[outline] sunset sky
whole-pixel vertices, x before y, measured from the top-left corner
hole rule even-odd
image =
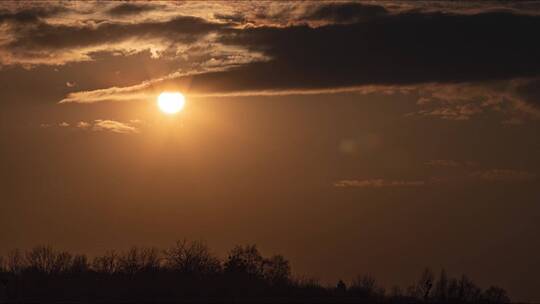
[[[427,265],[437,272],[444,266],[451,275],[467,274],[485,288],[487,283],[503,286],[516,301],[540,301],[540,2],[390,2],[178,2],[0,2],[0,252],[42,244],[93,255],[111,248],[124,249],[131,245],[166,246],[179,239],[204,239],[221,257],[235,244],[256,243],[263,253],[281,253],[292,261],[293,273],[317,277],[329,284],[361,274],[372,274],[388,287],[411,283]],[[166,113],[157,106],[161,92],[182,93],[186,101],[178,113]]]

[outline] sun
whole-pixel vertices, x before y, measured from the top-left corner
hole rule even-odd
[[[174,114],[180,112],[183,108],[185,104],[185,98],[183,94],[179,92],[162,92],[158,97],[157,102],[159,109],[163,112],[167,114]]]

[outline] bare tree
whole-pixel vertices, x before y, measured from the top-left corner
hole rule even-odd
[[[141,267],[141,271],[145,272],[149,272],[157,270],[161,265],[161,263],[162,259],[160,255],[160,251],[156,248],[151,247],[153,248],[144,248],[140,249],[139,258]]]
[[[186,239],[182,241],[177,241],[175,245],[164,251],[166,267],[182,273],[197,275],[214,274],[220,271],[221,264],[218,258],[214,257],[205,243],[201,241],[188,242]]]
[[[351,289],[360,294],[363,296],[370,296],[375,293],[376,281],[374,277],[370,275],[366,275],[360,276],[360,275],[355,278],[352,281],[351,285]]]
[[[414,298],[419,298],[419,292],[417,287],[416,284],[412,284],[408,286],[407,285],[406,292],[407,297]]]
[[[326,288],[322,287],[319,279],[312,277],[300,276],[295,278],[291,279],[291,283],[294,288],[307,295],[326,295]]]
[[[383,297],[385,293],[385,288],[377,286],[376,279],[371,275],[364,275],[362,276],[358,276],[354,278],[351,284],[350,290],[356,294],[360,296],[369,298],[378,297]]]
[[[156,248],[133,247],[119,254],[111,250],[93,259],[91,266],[86,255],[75,255],[46,246],[38,246],[26,252],[12,250],[5,259],[0,257],[0,303],[3,295],[8,302],[22,302],[33,299],[52,302],[70,300],[97,301],[105,299],[123,300],[130,302],[155,298],[156,295],[164,295],[164,300],[179,301],[200,296],[203,301],[209,297],[285,297],[338,297],[345,296],[364,297],[360,302],[373,303],[388,303],[392,302],[409,303],[431,302],[440,303],[463,303],[508,304],[510,300],[505,290],[494,285],[482,292],[465,274],[459,278],[449,278],[443,268],[436,281],[430,269],[425,269],[418,280],[404,292],[399,286],[393,287],[389,297],[385,297],[385,289],[377,286],[377,281],[370,275],[359,276],[352,280],[349,289],[341,279],[336,286],[323,287],[316,279],[292,279],[290,263],[281,255],[274,255],[268,258],[262,256],[255,245],[237,246],[232,249],[223,267],[219,259],[213,256],[204,242],[189,242],[184,240],[165,250],[163,260]]]
[[[71,266],[69,272],[73,274],[81,274],[87,272],[90,268],[90,267],[87,256],[83,254],[84,255],[75,255],[72,260]]]
[[[447,297],[450,302],[455,302],[460,300],[459,284],[457,279],[455,278],[453,278],[449,280],[449,281],[447,293]]]
[[[393,299],[399,299],[403,297],[403,292],[400,286],[399,285],[395,285],[391,288],[390,295]]]
[[[160,262],[159,251],[154,248],[144,248],[132,247],[127,251],[118,256],[118,271],[122,273],[133,275],[140,272],[144,272],[153,271],[160,267]]]
[[[275,285],[282,285],[288,283],[291,271],[289,261],[285,259],[285,257],[281,255],[275,255],[270,258],[264,261],[264,276],[266,280]]]
[[[459,281],[458,282],[458,299],[465,302],[477,302],[479,299],[481,295],[481,290],[474,284],[472,280],[469,279],[466,275],[462,275]]]
[[[507,294],[506,290],[497,286],[491,286],[483,292],[482,297],[483,300],[488,303],[501,304],[503,304],[510,303],[510,299]]]
[[[302,276],[300,276],[292,279],[293,284],[298,287],[305,288],[316,288],[321,286],[320,280],[318,278]]]
[[[18,249],[14,249],[8,253],[7,258],[6,265],[7,263],[7,270],[11,273],[16,275],[21,273],[24,268],[26,263],[25,260],[24,256],[20,250]]]
[[[118,254],[114,250],[107,252],[102,256],[95,257],[92,263],[92,269],[99,273],[108,274],[112,274],[117,272],[119,267]]]
[[[346,294],[347,290],[347,286],[344,281],[340,279],[337,283],[336,286],[335,291],[337,295],[342,296]]]
[[[443,269],[442,268],[439,278],[436,283],[435,285],[434,294],[436,301],[443,302],[447,300],[448,296],[448,287],[449,281],[445,270]]]
[[[70,253],[62,251],[55,251],[52,247],[48,246],[37,246],[32,249],[26,253],[25,258],[27,266],[30,270],[35,271],[40,273],[51,274],[57,274],[65,272],[70,268],[71,264],[72,257]]]
[[[255,245],[247,245],[245,246],[236,246],[229,252],[229,256],[227,261],[225,264],[225,271],[229,273],[238,273],[245,274],[256,277],[262,277],[264,269],[264,260]]]
[[[417,286],[418,296],[422,297],[423,301],[428,301],[433,285],[434,279],[434,275],[432,271],[428,268],[426,268],[421,275],[417,283]]]

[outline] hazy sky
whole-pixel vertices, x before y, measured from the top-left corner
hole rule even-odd
[[[59,248],[96,254],[133,245],[167,246],[179,238],[203,239],[222,256],[235,244],[256,243],[264,254],[281,253],[291,260],[294,273],[319,277],[326,283],[370,272],[388,287],[411,283],[426,265],[437,271],[443,266],[452,275],[466,273],[482,286],[496,284],[506,288],[514,300],[540,301],[540,181],[540,4],[527,2],[222,2],[130,2],[0,3],[0,249],[25,248],[38,244],[51,244]],[[186,97],[185,110],[175,115],[163,114],[155,104],[161,91],[181,91]]]

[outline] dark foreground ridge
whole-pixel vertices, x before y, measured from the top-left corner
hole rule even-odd
[[[289,261],[281,255],[263,257],[255,245],[237,246],[230,251],[227,258],[223,261],[214,256],[204,242],[180,241],[166,250],[134,247],[122,253],[110,251],[91,260],[85,255],[76,255],[46,246],[38,246],[28,251],[13,250],[5,257],[0,257],[0,302],[34,303],[53,302],[153,303],[358,303],[508,303],[510,299],[504,289],[494,286],[482,290],[464,275],[459,278],[449,278],[443,269],[437,277],[430,269],[424,270],[418,280],[404,289],[396,285],[388,291],[378,285],[372,276],[359,276],[347,285],[343,280],[331,287],[323,286],[315,279],[293,278]]]

